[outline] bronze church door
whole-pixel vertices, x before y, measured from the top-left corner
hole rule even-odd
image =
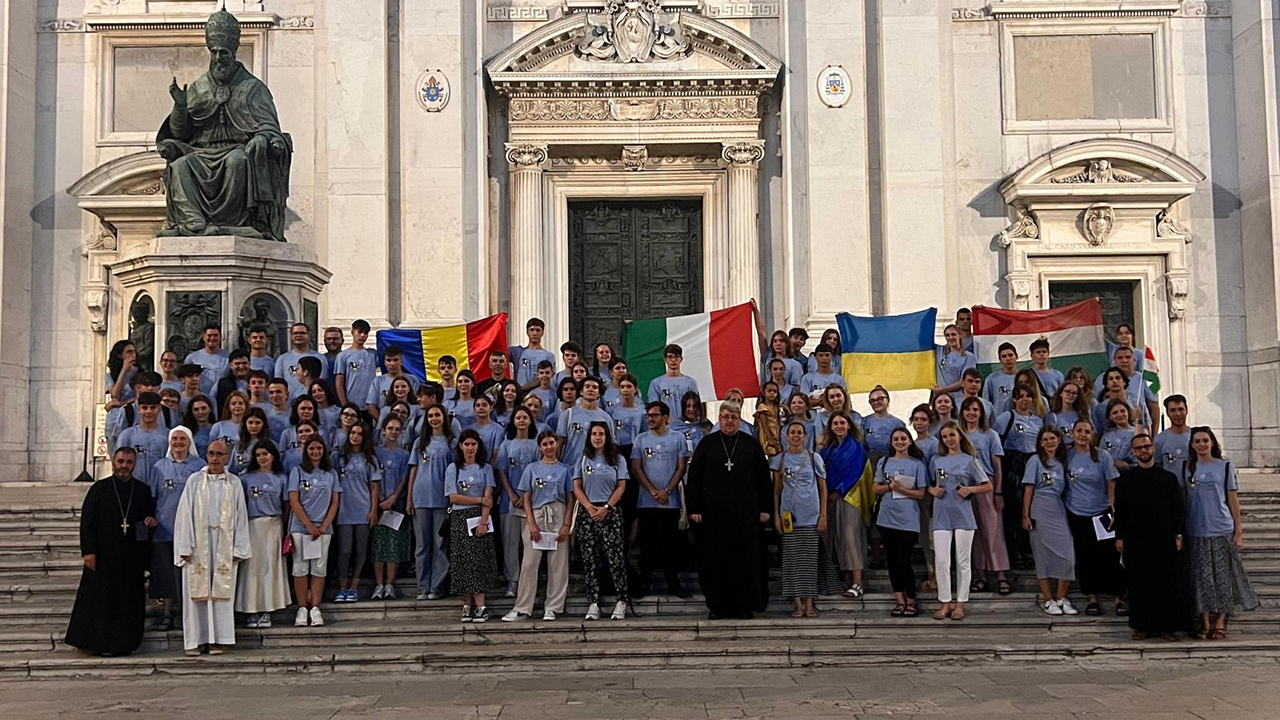
[[[594,344],[606,341],[619,350],[625,320],[664,317],[703,312],[703,221],[701,200],[680,199],[648,201],[585,201],[569,203],[569,285],[570,337],[584,346],[588,361]]]

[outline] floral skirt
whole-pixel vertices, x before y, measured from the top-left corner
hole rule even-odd
[[[479,537],[468,534],[465,520],[481,516],[481,509],[478,505],[467,508],[450,510],[448,518],[450,538],[449,560],[450,564],[450,589],[453,594],[483,593],[493,586],[497,575],[497,565],[492,532]]]
[[[398,530],[393,530],[389,527],[381,525],[374,526],[372,534],[372,561],[378,563],[400,563],[409,561],[412,556],[412,519],[406,516],[402,522]],[[406,509],[406,500],[404,492],[393,505],[392,510],[404,514]]]
[[[1196,613],[1230,614],[1235,605],[1239,605],[1245,610],[1253,610],[1261,604],[1241,562],[1239,554],[1230,535],[1208,537],[1186,537],[1187,566]]]

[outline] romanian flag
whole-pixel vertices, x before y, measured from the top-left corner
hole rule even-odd
[[[836,317],[841,340],[842,373],[851,392],[866,392],[881,384],[886,390],[907,390],[933,387],[936,383],[934,363],[935,357],[934,335],[937,309],[931,308],[919,312],[895,316],[865,317],[842,313]]]
[[[385,329],[377,331],[377,348],[380,367],[386,349],[394,345],[403,351],[404,371],[421,381],[430,380],[439,382],[438,361],[441,356],[449,355],[455,358],[459,370],[470,369],[478,382],[490,377],[488,358],[489,352],[495,349],[507,353],[507,313],[500,313],[470,323],[426,329]]]
[[[751,302],[716,311],[662,319],[633,320],[627,323],[623,339],[623,353],[629,370],[640,381],[640,397],[647,397],[649,382],[665,373],[664,347],[673,343],[681,346],[683,357],[681,372],[697,381],[700,394],[704,401],[721,400],[730,388],[739,388],[747,398],[758,395],[759,347]]]
[[[1012,343],[1018,351],[1021,368],[1030,365],[1030,344],[1041,337],[1048,340],[1050,348],[1050,367],[1066,373],[1073,367],[1083,367],[1091,377],[1096,377],[1108,366],[1100,300],[1094,298],[1065,306],[1047,310],[1023,311],[978,306],[973,308],[973,327],[974,347],[979,370],[985,375],[999,368],[998,347],[1005,342]]]

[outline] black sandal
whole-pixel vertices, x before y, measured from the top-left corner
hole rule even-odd
[[[1098,602],[1094,601],[1087,604],[1085,608],[1085,615],[1097,616],[1101,615],[1101,608]]]
[[[906,605],[903,614],[906,617],[918,617],[918,609],[916,603],[912,602]]]
[[[892,617],[900,617],[904,616],[906,607],[903,603],[899,603],[891,610],[890,615]]]
[[[1005,596],[1012,594],[1013,590],[1011,584],[1006,580],[998,580],[998,595]]]
[[[1115,610],[1115,614],[1120,617],[1124,617],[1128,616],[1128,610],[1126,602],[1124,600],[1120,600],[1116,602]]]
[[[988,588],[988,583],[984,580],[977,580],[972,584],[971,588],[971,592],[986,592]]]

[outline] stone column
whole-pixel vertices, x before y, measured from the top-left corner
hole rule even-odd
[[[728,142],[722,144],[722,158],[728,165],[728,278],[722,278],[726,290],[725,299],[727,305],[742,303],[758,297],[760,285],[758,212],[759,206],[758,162],[763,158],[764,140]]]
[[[509,164],[511,201],[510,268],[512,281],[510,323],[513,337],[521,337],[526,320],[536,316],[545,318],[551,309],[543,300],[542,285],[546,284],[544,276],[550,268],[542,241],[543,229],[543,166],[548,156],[547,145],[506,143],[506,158]],[[548,328],[548,337],[566,337],[567,328]]]

